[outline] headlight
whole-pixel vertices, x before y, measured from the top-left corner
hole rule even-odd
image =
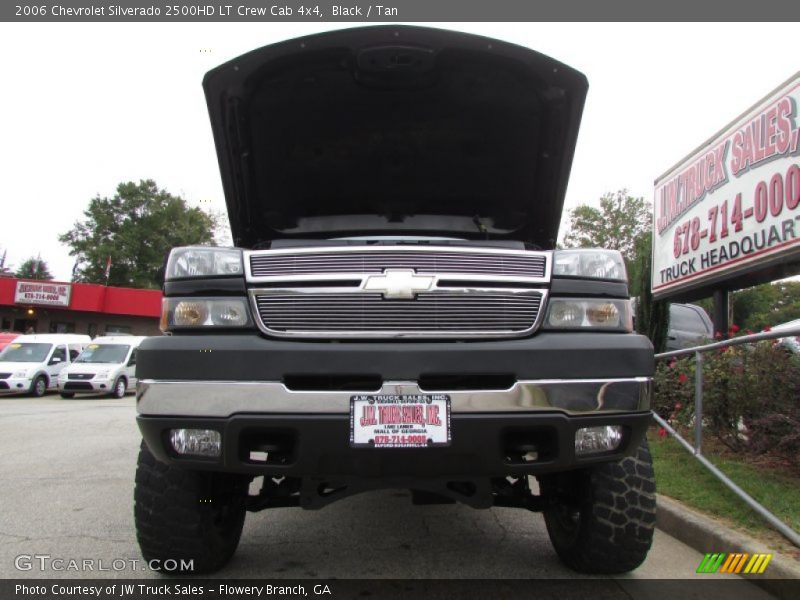
[[[632,315],[629,300],[581,299],[554,298],[549,301],[544,327],[551,329],[593,329],[609,331],[632,331]]]
[[[589,249],[573,249],[571,250],[559,250],[554,253],[553,275],[610,280],[627,281],[626,271],[624,261],[620,252],[615,250]]]
[[[26,370],[22,370],[20,371],[14,372],[12,375],[13,378],[29,378],[28,371]]]
[[[188,278],[196,278],[214,276],[234,276],[243,274],[243,266],[241,249],[235,248],[200,247],[182,247],[171,250],[167,263],[165,280]]]
[[[206,323],[208,316],[208,303],[204,301],[179,301],[175,306],[173,313],[173,324],[180,327],[188,327],[201,326]]]
[[[106,379],[109,377],[109,373],[110,373],[107,369],[106,371],[102,371],[98,372],[95,376],[95,379]]]
[[[176,328],[227,327],[239,328],[252,326],[246,301],[242,298],[163,298],[162,305],[161,327],[164,332]]]

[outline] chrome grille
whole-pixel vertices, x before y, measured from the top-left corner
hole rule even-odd
[[[377,248],[373,250],[347,250],[304,252],[294,252],[275,251],[269,253],[253,254],[249,257],[252,277],[287,277],[303,275],[344,274],[360,275],[381,273],[388,268],[412,269],[421,274],[463,274],[534,278],[544,278],[546,273],[546,259],[544,254],[525,253],[474,251],[421,250],[417,249],[387,250]]]
[[[532,330],[537,321],[544,296],[543,290],[476,290],[436,291],[419,293],[415,300],[387,300],[379,293],[350,292],[344,293],[311,288],[302,290],[272,289],[255,290],[251,292],[256,310],[266,331],[278,335],[323,335],[375,337],[379,336],[452,337],[486,337],[492,335],[519,335]]]
[[[432,245],[354,245],[347,246],[309,247],[251,251],[245,253],[246,274],[253,311],[261,331],[274,336],[320,338],[379,338],[383,337],[444,338],[518,337],[532,332],[540,320],[550,278],[550,252],[500,248]]]
[[[71,380],[89,380],[94,377],[94,373],[68,373],[67,377]]]

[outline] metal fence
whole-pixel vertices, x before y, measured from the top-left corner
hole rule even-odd
[[[661,360],[694,354],[695,360],[694,446],[687,441],[660,416],[653,412],[654,420],[671,435],[717,478],[796,546],[800,547],[800,534],[791,528],[743,490],[707,459],[702,453],[703,393],[703,353],[728,347],[787,337],[800,336],[800,327],[796,327],[748,335],[694,347],[657,354],[654,359]]]

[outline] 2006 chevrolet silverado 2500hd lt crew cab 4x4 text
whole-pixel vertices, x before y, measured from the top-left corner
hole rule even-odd
[[[618,251],[554,249],[587,86],[583,74],[529,49],[477,36],[415,27],[380,26],[337,31],[283,42],[248,53],[207,73],[204,84],[236,248],[175,248],[166,263],[162,327],[172,335],[145,339],[138,351],[137,421],[144,437],[136,475],[135,516],[139,545],[146,559],[192,559],[195,573],[222,568],[236,550],[246,511],[289,506],[317,509],[352,494],[382,488],[409,488],[416,503],[457,501],[476,508],[507,506],[542,512],[556,552],[569,567],[586,573],[618,573],[637,568],[650,548],[655,520],[655,483],[646,440],[653,369],[653,346],[633,331],[625,269]],[[263,475],[260,493],[249,491],[251,481]]]

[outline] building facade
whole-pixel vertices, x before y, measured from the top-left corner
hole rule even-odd
[[[159,324],[162,294],[160,290],[153,290],[113,287],[94,284],[70,283],[51,281],[36,281],[6,277],[0,279],[0,331],[12,331],[22,333],[78,333],[93,336],[127,333],[134,335],[160,335]]]

